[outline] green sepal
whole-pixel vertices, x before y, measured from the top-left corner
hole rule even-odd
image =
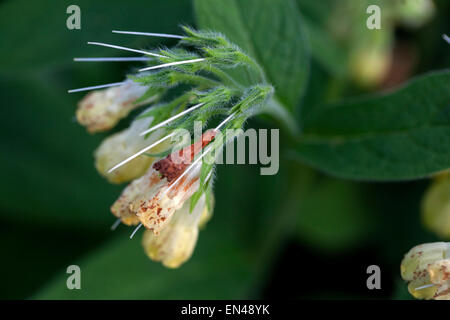
[[[206,178],[208,175],[213,169],[213,164],[208,164],[204,162],[203,161],[200,173],[200,185],[197,191],[191,196],[190,209],[190,213],[192,212],[199,200],[203,193],[207,191],[209,184],[210,186],[211,177],[208,182],[206,182]]]

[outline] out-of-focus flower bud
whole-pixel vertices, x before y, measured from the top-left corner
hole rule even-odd
[[[206,207],[204,194],[199,200],[192,212],[189,212],[190,204],[186,202],[183,207],[175,212],[172,219],[157,236],[149,230],[145,231],[142,242],[145,250],[150,259],[157,261],[161,261],[163,265],[169,268],[177,268],[191,257],[197,241],[199,230],[199,222]]]
[[[385,78],[389,70],[392,60],[392,44],[390,31],[382,30],[374,30],[360,38],[350,52],[349,63],[350,73],[355,81],[357,83],[363,87],[371,88],[380,84]]]
[[[130,127],[105,139],[95,152],[95,165],[99,173],[106,178],[112,183],[121,183],[129,181],[139,177],[143,175],[155,158],[144,154],[137,157],[110,173],[107,171],[111,168],[159,139],[164,130],[155,130],[149,137],[141,136],[140,133],[147,129],[153,120],[153,116],[148,118],[138,119],[133,122]],[[164,151],[169,145],[162,143],[148,151],[148,153],[154,154]]]
[[[422,217],[424,225],[430,230],[436,233],[439,237],[448,239],[450,236],[450,176],[447,175],[443,176],[438,176],[427,191],[423,199],[422,206]]]
[[[127,116],[132,110],[157,98],[157,95],[153,96],[146,100],[135,104],[135,101],[145,94],[149,88],[131,80],[128,80],[122,85],[106,89],[98,90],[91,92],[80,101],[76,113],[77,120],[81,125],[86,126],[87,130],[91,133],[108,130],[115,126],[119,120]]]
[[[352,53],[352,56],[350,66],[350,71],[357,83],[364,87],[373,87],[379,84],[383,80],[387,73],[391,62],[391,56],[389,50],[382,48],[375,48],[367,47],[365,48],[361,48]]]
[[[408,286],[408,290],[415,298],[422,299],[450,299],[450,291],[449,287],[450,283],[450,243],[440,242],[419,245],[411,249],[405,256],[401,264],[401,275],[403,279],[409,282]]]
[[[435,6],[432,0],[408,0],[398,1],[398,0],[394,2],[395,13],[400,22],[410,27],[420,27],[431,19],[434,14],[435,10]]]

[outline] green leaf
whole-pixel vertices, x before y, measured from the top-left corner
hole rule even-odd
[[[294,111],[297,107],[305,89],[309,70],[309,55],[301,19],[295,3],[290,0],[249,0],[245,1],[231,0],[194,0],[199,27],[224,33],[230,40],[238,45],[261,65],[269,82],[276,87],[277,100],[290,111]]]
[[[303,127],[304,131],[295,150],[294,154],[310,165],[338,177],[361,180],[401,180],[422,178],[450,167],[450,146],[448,142],[450,137],[450,71],[430,73],[417,78],[395,92],[317,109],[304,120]]]

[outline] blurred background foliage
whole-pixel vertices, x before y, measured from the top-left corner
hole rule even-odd
[[[219,166],[215,187],[216,205],[213,218],[201,233],[193,258],[179,269],[169,270],[147,259],[138,239],[128,240],[129,230],[123,226],[113,233],[108,229],[114,220],[108,209],[123,187],[109,185],[95,172],[92,153],[106,134],[90,135],[74,121],[74,113],[80,94],[67,94],[68,89],[118,81],[133,67],[125,63],[73,63],[72,57],[97,57],[121,54],[106,48],[87,46],[86,41],[99,41],[138,48],[175,44],[169,40],[113,35],[111,29],[172,33],[179,33],[178,25],[218,24],[217,29],[228,28],[202,14],[202,1],[156,0],[41,1],[7,0],[0,3],[0,49],[1,143],[2,149],[0,181],[0,240],[2,251],[0,297],[4,299],[152,299],[327,298],[408,298],[405,285],[400,281],[399,266],[403,254],[416,244],[439,240],[423,228],[420,221],[420,201],[429,181],[390,183],[350,182],[331,178],[304,166],[283,153],[279,174],[275,176],[260,176],[257,166]],[[329,23],[349,23],[345,4],[359,1],[331,1],[287,0],[296,9],[285,13],[299,20],[305,32],[294,42],[305,54],[294,59],[305,68],[299,71],[300,88],[284,79],[288,88],[281,88],[281,99],[292,105],[302,96],[301,111],[295,113],[298,118],[317,105],[395,87],[414,75],[448,66],[450,48],[439,36],[448,29],[449,1],[437,1],[434,17],[419,30],[393,26],[389,48],[394,62],[377,84],[354,81],[348,61],[353,41],[351,37],[343,43],[331,33]],[[382,272],[382,290],[370,291],[366,288],[366,267],[372,264],[380,265]],[[66,289],[66,267],[77,263],[82,269],[82,291]],[[72,4],[80,5],[82,29],[71,31],[66,28],[66,8]],[[243,47],[252,36],[239,29],[239,23],[232,20],[230,31],[221,30]],[[264,119],[255,119],[248,126],[267,128],[278,124]],[[258,26],[270,34],[272,21],[268,18]],[[332,7],[342,2],[341,21]],[[251,15],[254,1],[243,1]],[[116,131],[126,126],[129,120],[124,120]],[[236,1],[230,1],[230,7],[237,8]],[[277,80],[277,68],[270,71]],[[282,137],[281,145],[290,143]]]

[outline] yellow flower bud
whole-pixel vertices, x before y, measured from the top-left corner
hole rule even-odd
[[[349,59],[349,71],[355,82],[364,87],[373,87],[379,85],[385,78],[388,72],[392,62],[392,38],[390,33],[384,30],[374,30],[360,38],[358,38],[350,53]]]
[[[422,206],[422,217],[424,225],[430,230],[436,233],[439,237],[449,239],[450,237],[450,177],[447,175],[443,176],[439,176],[432,184],[427,191],[423,199]]]
[[[401,264],[401,275],[404,280],[408,281],[408,290],[415,298],[422,299],[450,299],[450,293],[449,289],[450,279],[450,243],[440,242],[419,245],[411,249],[405,256]]]
[[[156,141],[161,137],[163,130],[157,130],[148,137],[138,135],[143,131],[148,128],[154,118],[150,117],[149,118],[139,119],[135,120],[129,128],[113,135],[105,139],[94,153],[95,157],[95,165],[99,173],[112,183],[121,183],[129,181],[139,177],[145,173],[155,158],[144,154],[137,157],[108,174],[109,169]],[[168,143],[161,143],[147,152],[153,154],[160,153],[169,147]]]
[[[186,201],[182,208],[176,211],[168,224],[157,234],[149,230],[145,230],[142,243],[149,258],[155,261],[161,261],[163,265],[169,268],[177,268],[191,257],[197,241],[199,229],[199,223],[206,207],[204,194],[199,200],[192,212],[189,212],[190,202]]]
[[[96,132],[109,130],[116,125],[119,120],[125,117],[134,109],[157,98],[156,95],[140,103],[133,103],[146,92],[148,88],[130,80],[122,85],[94,91],[89,93],[79,102],[76,114],[77,119],[80,124],[86,126],[88,131],[92,133]]]
[[[397,0],[394,4],[394,11],[400,22],[410,27],[419,27],[421,26],[431,19],[434,14],[435,10],[435,6],[432,0],[403,0],[401,1]]]

